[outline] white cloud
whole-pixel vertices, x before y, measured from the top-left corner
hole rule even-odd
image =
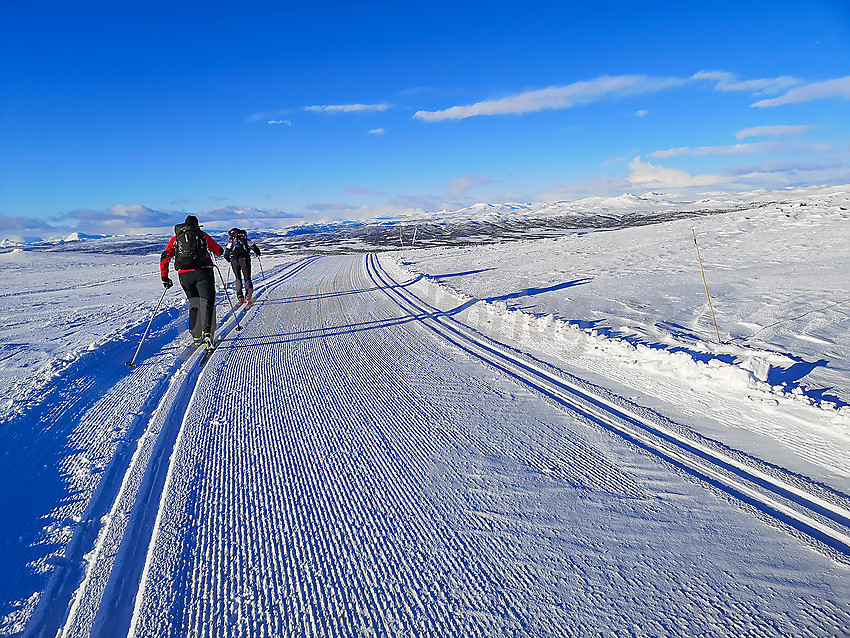
[[[629,164],[630,173],[627,177],[628,182],[634,186],[645,188],[683,188],[699,186],[706,186],[718,184],[729,181],[725,177],[710,174],[694,175],[682,170],[670,168],[648,162],[641,161],[640,157],[636,157]]]
[[[267,124],[273,125],[277,125],[282,124],[288,126],[292,126],[292,122],[289,120],[270,120]]]
[[[17,232],[26,231],[45,231],[52,230],[52,226],[43,220],[29,217],[15,216],[7,216],[0,213],[0,231],[13,231]]]
[[[723,173],[743,177],[750,178],[755,176],[774,175],[780,175],[787,178],[798,177],[802,174],[819,173],[839,169],[847,170],[841,164],[813,162],[782,161],[764,162],[759,164],[738,166],[725,169]]]
[[[642,118],[648,115],[648,110],[643,109],[635,112],[635,116],[639,117],[637,118]]]
[[[656,91],[680,85],[685,81],[677,78],[655,78],[642,75],[625,75],[621,76],[602,76],[593,80],[576,82],[572,84],[525,92],[499,99],[482,101],[466,106],[456,106],[437,111],[417,111],[413,117],[427,121],[436,121],[467,118],[482,115],[516,115],[548,109],[563,109],[586,104],[601,100]]]
[[[383,195],[383,193],[361,187],[346,187],[343,191],[344,194],[363,195],[374,195],[378,196]]]
[[[747,184],[752,187],[767,188],[780,188],[793,184],[846,184],[850,179],[850,169],[842,162],[768,162],[760,164],[732,167],[724,169],[724,173],[733,177],[735,181]]]
[[[224,206],[211,210],[198,212],[196,215],[200,220],[202,224],[205,222],[226,222],[231,225],[237,222],[245,226],[247,221],[257,222],[261,220],[272,220],[300,218],[300,215],[293,214],[277,210],[268,210],[258,209],[248,206]]]
[[[546,191],[533,194],[528,199],[532,201],[556,201],[573,200],[593,196],[613,196],[620,195],[629,190],[631,185],[625,178],[617,176],[597,177],[587,182],[563,186],[555,186]],[[514,200],[519,201],[520,197]]]
[[[83,209],[69,212],[60,221],[69,224],[68,228],[89,234],[99,233],[112,235],[146,233],[170,233],[174,225],[183,222],[187,215],[186,211],[155,210],[141,205],[123,205],[119,204],[102,211]],[[261,210],[250,207],[223,206],[210,210],[193,212],[209,232],[229,228],[235,224],[249,228],[263,227],[267,228],[284,226],[300,216],[276,210]]]
[[[248,122],[267,121],[271,119],[276,119],[291,112],[287,109],[279,109],[277,110],[265,111],[257,112],[249,116],[246,120]]]
[[[182,222],[186,216],[186,212],[178,211],[158,210],[135,204],[125,205],[119,204],[105,210],[79,209],[65,214],[61,221],[68,224],[76,230],[89,234],[108,234],[112,235],[157,232],[161,232],[172,228],[174,224]]]
[[[81,222],[101,226],[118,226],[125,225],[129,227],[147,227],[173,224],[180,220],[181,215],[185,218],[185,213],[180,212],[156,210],[140,205],[135,204],[127,205],[118,204],[103,211],[97,211],[89,209],[82,209],[73,211],[67,215]],[[80,229],[86,231],[85,226]]]
[[[814,100],[838,97],[843,98],[850,98],[850,75],[840,78],[814,83],[792,89],[785,94],[777,98],[762,100],[751,105],[756,108],[772,107],[790,104],[798,104]]]
[[[724,92],[747,92],[759,95],[777,94],[786,91],[785,95],[777,98],[762,100],[751,106],[759,107],[801,102],[826,97],[850,97],[850,76],[833,80],[802,86],[804,80],[791,76],[742,80],[734,74],[724,71],[709,71],[700,71],[687,78],[667,77],[655,77],[640,75],[601,76],[591,80],[575,82],[568,85],[528,91],[497,99],[484,100],[468,105],[459,105],[436,111],[418,110],[413,117],[426,121],[458,120],[483,115],[517,115],[549,109],[566,109],[607,99],[616,99],[621,97],[655,92],[696,82],[710,82],[716,90]],[[636,117],[644,117],[649,113],[645,109],[635,112]],[[311,107],[317,109],[326,107]]]
[[[742,91],[765,94],[770,93],[776,93],[802,83],[802,81],[791,76],[782,76],[774,78],[768,78],[740,81],[734,74],[722,71],[700,71],[691,77],[695,80],[708,80],[716,83],[716,88],[721,91],[728,92]]]
[[[741,129],[735,133],[736,138],[740,140],[750,137],[760,137],[767,136],[774,137],[792,135],[798,135],[817,128],[811,125],[777,125],[773,126],[763,126]]]
[[[348,104],[346,105],[321,105],[304,107],[304,110],[314,112],[379,112],[387,110],[392,107],[388,104]]]
[[[486,186],[490,184],[495,183],[493,179],[487,177],[474,174],[466,174],[461,177],[452,179],[446,193],[446,197],[453,198],[465,196],[470,190]]]
[[[771,141],[769,142],[747,143],[723,146],[681,147],[651,152],[646,156],[660,159],[678,156],[734,155],[745,155],[762,153],[813,152],[821,152],[831,150],[831,145],[826,143],[803,144]]]
[[[382,128],[376,128],[369,131],[370,136],[371,135],[382,135],[386,133],[386,130]]]

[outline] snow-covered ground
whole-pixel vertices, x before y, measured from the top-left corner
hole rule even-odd
[[[233,313],[220,288],[218,311],[223,344],[203,366],[186,345],[185,300],[177,287],[161,295],[157,250],[126,251],[133,238],[76,242],[72,245],[6,248],[0,255],[5,287],[0,299],[0,512],[0,634],[85,636],[474,635],[558,636],[565,635],[845,635],[850,622],[850,392],[847,345],[849,188],[832,187],[667,205],[650,196],[584,202],[607,215],[711,209],[712,214],[614,230],[564,230],[530,241],[480,241],[475,246],[395,250],[378,256],[265,253],[254,307]],[[564,208],[481,207],[463,212],[464,223],[486,222],[495,215],[512,229]],[[134,368],[128,367],[159,297],[163,299]],[[720,338],[716,334],[695,250],[696,233]],[[407,219],[402,234],[422,222]]]
[[[727,206],[744,210],[639,227],[465,248],[406,250],[402,259],[406,272],[426,274],[429,283],[454,297],[447,305],[478,299],[463,315],[466,321],[517,340],[527,348],[538,348],[569,364],[620,382],[645,402],[672,397],[673,406],[686,413],[690,422],[702,414],[713,416],[703,427],[711,437],[739,446],[747,437],[761,456],[850,492],[850,270],[850,187],[785,192],[759,198],[748,207],[729,201]]]

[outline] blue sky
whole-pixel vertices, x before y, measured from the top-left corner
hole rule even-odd
[[[728,190],[850,183],[850,4],[849,0],[665,2],[448,2],[412,3],[156,2],[52,2],[5,0],[0,6],[4,34],[0,49],[0,229],[36,230],[51,226],[95,232],[147,229],[170,224],[188,212],[224,218],[236,207],[252,207],[269,220],[360,218],[420,209],[455,209],[475,202],[538,201],[653,191]]]

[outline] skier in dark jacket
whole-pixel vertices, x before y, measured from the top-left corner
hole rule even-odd
[[[203,343],[210,349],[214,346],[212,335],[214,330],[215,284],[212,259],[210,255],[210,251],[217,256],[223,256],[223,248],[200,228],[197,217],[189,214],[183,224],[175,225],[175,233],[162,253],[160,263],[162,282],[166,289],[174,285],[168,274],[170,261],[174,257],[180,283],[190,303],[189,320],[189,329],[196,345]]]
[[[251,257],[249,253],[253,252],[259,257],[261,252],[256,244],[250,246],[246,231],[238,228],[232,228],[228,233],[229,239],[224,252],[224,258],[230,262],[235,278],[236,296],[240,304],[246,302],[251,303],[253,294],[253,284],[251,278]],[[243,293],[243,276],[244,278],[244,296]]]

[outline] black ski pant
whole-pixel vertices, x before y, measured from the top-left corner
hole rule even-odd
[[[189,318],[189,329],[194,337],[201,337],[204,331],[212,334],[213,330],[212,324],[216,297],[214,276],[212,268],[201,268],[195,270],[179,273],[180,283],[190,303]]]
[[[249,255],[244,257],[233,257],[230,262],[235,278],[235,282],[236,296],[240,302],[244,301],[246,297],[249,301],[253,295],[253,286],[251,278],[251,260]],[[244,297],[243,294],[243,276],[244,278]]]

